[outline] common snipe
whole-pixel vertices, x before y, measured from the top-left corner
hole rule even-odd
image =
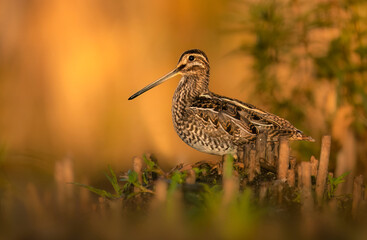
[[[257,135],[261,132],[267,132],[267,141],[278,141],[280,136],[286,136],[291,140],[298,140],[315,141],[310,137],[305,135],[288,121],[275,115],[259,109],[252,105],[231,98],[220,96],[209,91],[208,87],[209,83],[210,69],[208,58],[204,52],[197,49],[185,51],[181,56],[176,68],[161,78],[145,87],[130,97],[129,100],[133,99],[156,86],[173,77],[179,74],[182,75],[173,97],[172,108],[172,115],[175,130],[182,140],[190,146],[202,152],[218,155],[224,155],[230,153],[236,153],[238,148],[255,141]]]

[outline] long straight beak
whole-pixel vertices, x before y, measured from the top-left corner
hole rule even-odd
[[[147,91],[159,85],[164,82],[170,78],[171,78],[177,75],[179,72],[178,68],[176,68],[164,76],[152,83],[148,85],[142,89],[131,96],[130,96],[128,100],[131,100],[137,97]]]

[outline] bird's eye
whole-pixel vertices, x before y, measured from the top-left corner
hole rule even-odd
[[[194,56],[190,55],[192,56],[189,56],[188,60],[189,58],[189,61],[193,61],[194,60]]]

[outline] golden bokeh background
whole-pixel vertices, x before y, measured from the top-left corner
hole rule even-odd
[[[145,152],[154,152],[158,158],[172,165],[185,161],[206,159],[212,157],[198,152],[185,145],[175,133],[171,121],[171,99],[178,80],[172,80],[133,101],[126,101],[129,96],[147,84],[155,80],[175,67],[181,53],[187,49],[199,48],[207,52],[212,64],[212,77],[211,90],[243,99],[246,93],[238,88],[244,77],[244,64],[235,59],[239,57],[225,57],[227,53],[239,46],[235,35],[223,34],[223,16],[230,6],[226,1],[119,1],[96,1],[2,1],[0,7],[0,21],[2,32],[0,39],[1,49],[0,102],[0,140],[5,145],[8,152],[17,154],[17,159],[23,161],[34,161],[27,156],[31,155],[37,158],[55,160],[68,156],[72,157],[76,165],[97,169],[108,164],[121,167],[131,163],[131,158],[135,155],[141,155]]]

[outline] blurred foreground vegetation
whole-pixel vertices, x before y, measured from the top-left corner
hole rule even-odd
[[[110,166],[105,175],[105,182],[111,184],[100,189],[86,184],[71,182],[73,171],[69,158],[59,162],[55,170],[55,179],[51,195],[33,184],[28,184],[22,193],[7,191],[1,198],[0,224],[1,237],[5,239],[122,239],[130,238],[139,239],[294,239],[364,239],[367,235],[365,225],[367,221],[367,202],[362,199],[357,213],[352,214],[354,208],[350,194],[334,196],[336,188],[348,178],[347,174],[328,180],[328,187],[321,207],[306,207],[304,194],[299,187],[289,188],[287,184],[272,177],[263,175],[252,183],[245,183],[245,176],[231,156],[227,156],[222,167],[220,162],[210,167],[206,164],[193,168],[182,165],[165,172],[159,166],[154,158],[144,156],[144,162],[139,158],[135,158],[133,168],[123,173],[116,173]],[[267,180],[274,184],[264,192],[262,187]]]

